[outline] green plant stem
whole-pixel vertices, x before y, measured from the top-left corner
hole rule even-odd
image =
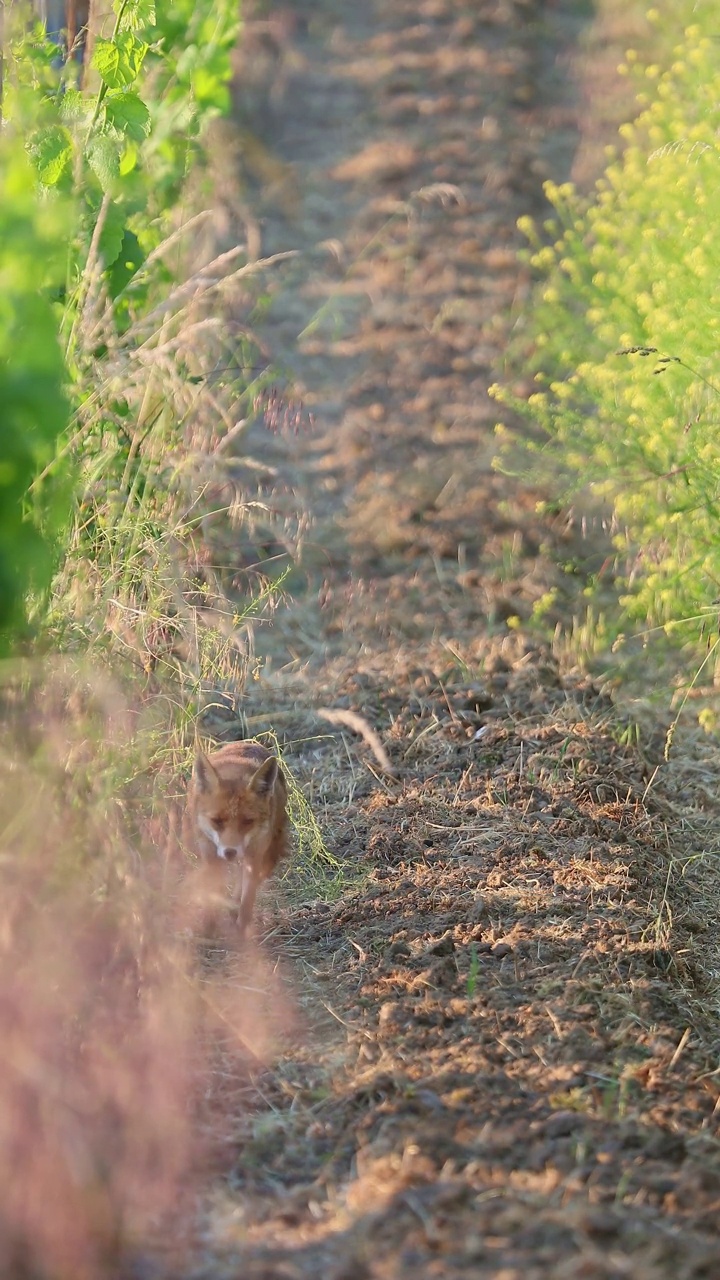
[[[94,112],[88,129],[87,140],[89,139],[97,122],[104,99],[107,93],[108,87],[104,80],[102,81],[97,98]],[[111,38],[112,42],[116,39],[129,0],[123,0],[117,14]]]

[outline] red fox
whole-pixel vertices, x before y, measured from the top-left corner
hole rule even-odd
[[[210,879],[213,897],[228,902],[233,920],[238,921],[242,937],[250,926],[258,885],[271,875],[288,850],[287,788],[278,760],[262,745],[252,742],[233,742],[208,755],[198,751],[188,789],[183,831],[184,843],[202,858],[205,870]]]

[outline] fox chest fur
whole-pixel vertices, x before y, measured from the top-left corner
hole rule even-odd
[[[224,897],[243,930],[250,924],[258,885],[270,876],[288,849],[287,788],[278,760],[262,745],[248,741],[229,744],[210,754],[198,752],[189,784],[183,826],[184,843],[203,860],[207,873],[215,885],[215,895]]]

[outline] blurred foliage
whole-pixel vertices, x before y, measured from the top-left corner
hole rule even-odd
[[[51,492],[48,485],[31,488],[33,481],[53,457],[57,441],[68,425],[69,407],[65,392],[65,371],[58,336],[57,306],[52,299],[64,279],[66,239],[70,225],[70,202],[38,200],[35,177],[23,149],[13,138],[3,138],[0,148],[0,653],[6,653],[11,639],[25,628],[28,590],[38,599],[48,588],[53,561],[52,549],[57,535],[61,503],[57,487]]]
[[[113,512],[123,514],[138,469],[130,465],[147,424],[133,419],[148,387],[135,384],[136,399],[118,393],[118,359],[109,342],[149,317],[142,339],[167,318],[163,305],[184,270],[179,253],[170,265],[162,247],[181,222],[178,207],[189,174],[199,159],[204,131],[212,118],[227,108],[231,52],[239,26],[237,3],[180,0],[157,14],[153,0],[115,0],[113,33],[94,42],[90,69],[63,57],[22,4],[5,8],[2,149],[0,153],[0,596],[0,643],[5,650],[25,624],[34,598],[47,589],[62,529],[66,548],[78,549],[77,531],[88,523],[83,497],[101,475],[109,490],[103,539],[111,538]],[[74,477],[75,497],[58,480]]]
[[[609,151],[607,167],[590,200],[582,200],[570,184],[546,186],[555,216],[539,228],[526,218],[520,223],[532,246],[527,256],[540,279],[531,309],[520,324],[516,352],[534,378],[538,390],[528,396],[516,396],[506,387],[493,387],[495,398],[530,418],[542,432],[530,445],[534,475],[541,471],[555,488],[565,479],[564,498],[587,487],[611,509],[624,617],[673,629],[685,617],[698,621],[714,615],[720,582],[720,455],[717,427],[720,416],[720,308],[717,295],[720,255],[715,219],[720,213],[720,47],[716,36],[717,16],[713,4],[693,4],[693,22],[666,63],[646,66],[631,49],[622,70],[636,78],[640,115],[621,129],[623,148]],[[663,17],[656,9],[648,16],[659,24]]]

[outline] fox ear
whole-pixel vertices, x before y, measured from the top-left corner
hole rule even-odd
[[[204,793],[214,790],[218,784],[218,777],[217,773],[206,754],[198,750],[193,767],[193,778],[196,783],[199,790]]]
[[[269,794],[274,788],[278,775],[279,766],[276,757],[269,757],[253,774],[248,785],[250,790],[261,796]]]

